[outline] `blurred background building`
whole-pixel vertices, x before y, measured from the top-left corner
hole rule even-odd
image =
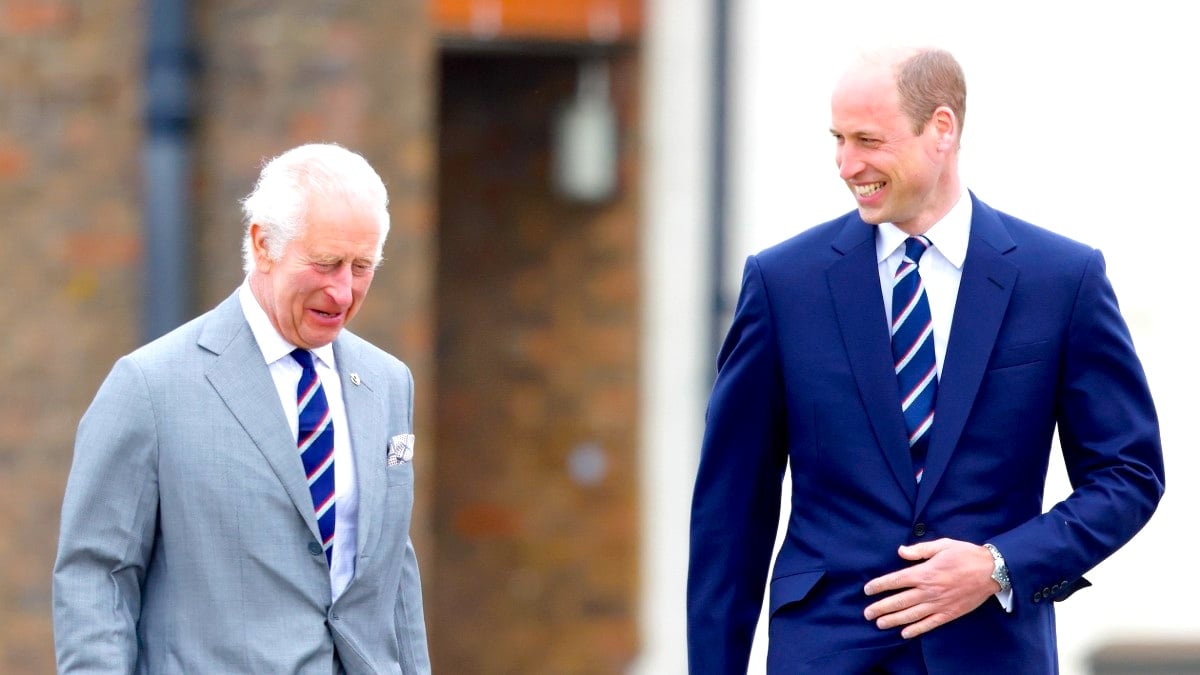
[[[411,364],[417,379],[418,510],[414,520],[435,673],[683,673],[688,507],[716,345],[727,324],[745,255],[853,207],[836,178],[828,132],[828,99],[833,80],[860,45],[929,41],[949,47],[962,59],[971,89],[963,168],[970,187],[993,205],[1103,248],[1159,404],[1171,484],[1158,516],[1132,545],[1088,576],[1097,586],[1059,607],[1064,673],[1134,673],[1175,658],[1178,672],[1195,672],[1199,596],[1185,550],[1197,511],[1195,441],[1187,432],[1200,370],[1186,323],[1197,285],[1188,263],[1200,244],[1189,174],[1200,151],[1192,116],[1199,49],[1167,0],[1076,9],[1019,0],[975,18],[953,2],[797,3],[777,0],[0,0],[0,308],[6,318],[0,344],[0,673],[53,673],[49,588],[59,511],[77,421],[116,357],[219,302],[241,281],[239,206],[264,159],[305,141],[335,141],[364,153],[390,187],[393,227],[381,272],[353,329]],[[1046,496],[1051,504],[1069,489],[1064,475],[1053,475]],[[760,645],[751,672],[763,669]]]

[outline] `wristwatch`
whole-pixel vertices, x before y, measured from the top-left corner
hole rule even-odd
[[[1007,566],[1002,555],[996,547],[988,542],[983,545],[992,555],[994,563],[994,569],[990,577],[999,584],[1001,592],[1008,591],[1011,587],[1011,583]]]

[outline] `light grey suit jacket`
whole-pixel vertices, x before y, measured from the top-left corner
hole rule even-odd
[[[409,533],[413,496],[412,462],[387,466],[388,439],[412,431],[413,381],[405,364],[345,330],[334,343],[357,472],[359,503],[357,560],[354,578],[336,602],[332,602],[328,566],[320,549],[310,493],[274,384],[235,294],[213,310],[118,361],[80,423],[64,503],[53,583],[56,654],[59,672],[166,673],[332,673],[336,656],[348,673],[429,673],[419,572]]]

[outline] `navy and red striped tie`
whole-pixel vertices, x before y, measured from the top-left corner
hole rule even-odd
[[[336,516],[334,457],[334,429],[328,403],[310,352],[302,349],[296,349],[290,354],[304,368],[297,388],[298,422],[297,445],[302,461],[313,503],[322,545],[327,561],[331,565]]]
[[[920,482],[924,471],[931,426],[933,422],[938,382],[931,315],[924,285],[918,270],[919,259],[932,243],[924,236],[907,238],[904,259],[894,277],[892,309],[893,318],[891,326],[893,355],[916,480]]]

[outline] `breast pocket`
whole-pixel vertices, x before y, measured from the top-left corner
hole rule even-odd
[[[390,488],[394,487],[407,486],[411,488],[414,476],[411,462],[408,462],[400,464],[392,465],[386,467],[387,484]]]
[[[410,523],[414,501],[414,475],[411,463],[387,467],[386,511],[388,525],[399,528],[395,531],[407,533]]]
[[[386,466],[388,482],[389,486],[412,483],[412,461],[414,456],[415,436],[409,432],[392,436],[389,440],[387,445]]]
[[[988,371],[994,371],[1026,365],[1050,360],[1055,352],[1055,343],[1049,340],[1043,340],[1035,342],[999,347],[994,351],[988,365]]]

